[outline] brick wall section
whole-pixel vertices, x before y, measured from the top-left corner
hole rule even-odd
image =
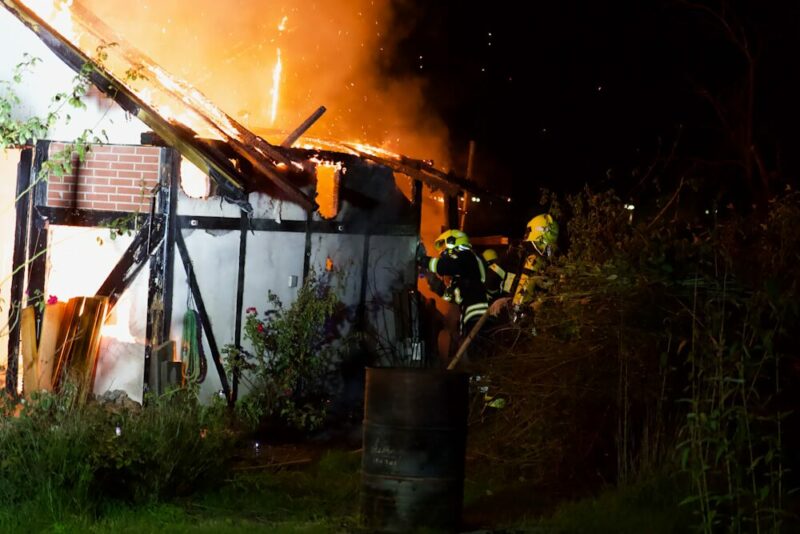
[[[154,147],[123,145],[93,145],[85,160],[78,165],[71,176],[52,176],[48,179],[47,202],[48,206],[127,212],[149,212],[151,203],[151,192],[158,182],[160,148]],[[64,149],[65,144],[53,142],[50,146],[51,155]]]

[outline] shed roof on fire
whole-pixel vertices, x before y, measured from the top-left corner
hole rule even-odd
[[[164,142],[180,151],[183,156],[211,177],[217,185],[217,193],[248,212],[252,211],[246,195],[270,183],[275,194],[312,212],[318,207],[314,199],[300,185],[308,171],[295,152],[272,144],[255,134],[219,108],[193,86],[173,76],[133,46],[78,1],[59,7],[55,3],[14,0],[1,0],[4,7],[31,29],[58,57],[128,112],[141,120]],[[464,191],[479,195],[491,195],[471,183],[435,168],[428,163],[361,145],[332,143],[335,150],[356,155],[388,167],[451,195]]]

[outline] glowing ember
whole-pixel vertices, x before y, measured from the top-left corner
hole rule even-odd
[[[280,47],[277,50],[277,57],[275,66],[273,70],[272,80],[273,84],[271,91],[271,124],[274,125],[276,120],[279,97],[279,89],[282,69],[281,52]]]

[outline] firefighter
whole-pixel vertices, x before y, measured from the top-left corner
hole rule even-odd
[[[439,253],[439,257],[429,257],[422,246],[418,249],[417,262],[429,272],[438,276],[449,278],[450,282],[441,293],[442,298],[458,305],[460,310],[460,334],[467,335],[472,327],[488,309],[488,302],[485,285],[486,279],[486,271],[483,261],[473,250],[465,233],[456,229],[443,232],[434,243],[434,247]]]
[[[547,289],[550,285],[542,274],[547,263],[555,255],[559,231],[559,226],[552,216],[548,214],[538,214],[527,223],[525,233],[523,237],[523,254],[527,254],[519,274],[519,281],[513,280],[509,289],[513,288],[512,303],[517,308],[529,306],[533,303],[536,288]]]
[[[507,273],[498,262],[498,253],[493,249],[489,248],[484,250],[481,255],[486,265],[486,285],[487,296],[490,303],[502,296],[503,291],[506,281]]]
[[[492,314],[497,314],[509,303],[513,306],[515,318],[525,313],[525,309],[535,304],[534,299],[537,289],[547,289],[551,285],[542,273],[548,262],[555,254],[559,232],[559,226],[552,216],[548,214],[538,214],[527,223],[521,246],[509,251],[503,262],[504,271],[503,284],[500,294],[506,298],[497,299],[492,307]]]

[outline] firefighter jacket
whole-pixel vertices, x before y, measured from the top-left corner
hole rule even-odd
[[[499,294],[512,297],[512,303],[516,306],[525,306],[532,303],[537,288],[545,288],[546,284],[542,274],[546,266],[546,259],[536,252],[532,252],[521,247],[509,251],[499,267],[503,274],[500,284]]]
[[[486,262],[486,281],[485,285],[488,299],[490,302],[495,300],[507,292],[506,288],[506,281],[509,277],[513,280],[513,273],[507,273],[497,260],[494,260]]]
[[[462,332],[466,333],[471,324],[479,319],[488,309],[488,302],[485,285],[486,273],[483,260],[468,247],[457,247],[443,251],[439,257],[428,258],[427,265],[429,271],[440,276],[446,276],[451,278],[449,290],[453,297],[453,301],[460,306],[460,320]]]

